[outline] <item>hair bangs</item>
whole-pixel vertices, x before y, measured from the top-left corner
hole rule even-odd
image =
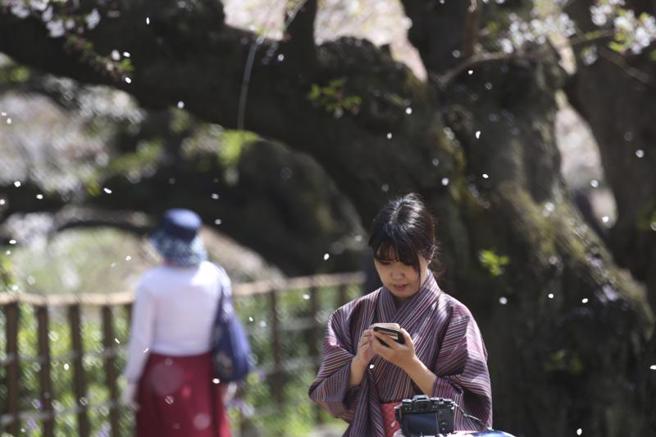
[[[386,226],[381,231],[371,236],[369,244],[372,249],[374,258],[379,261],[386,262],[391,262],[398,261],[406,265],[412,266],[418,270],[419,266],[418,256],[419,250],[410,238],[402,232],[394,232],[395,228]]]

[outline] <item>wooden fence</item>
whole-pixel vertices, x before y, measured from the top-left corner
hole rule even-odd
[[[91,437],[89,414],[90,409],[108,408],[108,436],[121,437],[119,422],[120,411],[117,358],[124,346],[119,345],[115,335],[115,318],[118,311],[124,311],[123,317],[129,317],[133,297],[131,293],[121,293],[108,295],[92,294],[41,294],[7,293],[0,295],[0,307],[4,317],[5,353],[0,362],[0,368],[4,370],[5,401],[0,412],[0,434],[7,433],[14,436],[24,435],[22,425],[26,421],[38,422],[42,437],[55,437],[55,416],[62,414],[75,415],[78,437]],[[326,321],[318,317],[321,298],[321,290],[329,287],[337,290],[336,300],[330,304],[332,309],[349,300],[348,288],[359,290],[364,278],[360,273],[321,275],[276,281],[265,281],[234,285],[234,298],[238,307],[239,300],[247,297],[267,299],[267,305],[272,362],[260,364],[259,370],[272,386],[271,392],[277,405],[283,402],[283,373],[303,367],[317,366],[319,358],[319,346]],[[75,407],[62,411],[55,411],[52,400],[50,314],[53,308],[66,315],[71,344],[71,350],[65,358],[70,361]],[[102,350],[99,354],[103,363],[104,384],[108,390],[108,401],[99,406],[89,401],[86,375],[83,358],[94,353],[87,351],[92,346],[83,342],[82,313],[85,307],[94,307],[100,310],[100,320],[102,335]],[[35,364],[38,374],[39,395],[37,412],[20,410],[20,396],[21,392],[20,367],[21,361],[29,361]],[[19,348],[20,306],[27,306],[33,313],[36,320],[37,357],[23,357]],[[308,349],[312,352],[308,358],[294,362],[287,361],[281,346],[281,339],[287,330],[308,330]],[[282,293],[302,291],[309,302],[309,311],[306,317],[283,323],[279,316],[279,303]]]

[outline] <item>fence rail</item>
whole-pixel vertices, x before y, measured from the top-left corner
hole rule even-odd
[[[22,423],[29,420],[40,422],[40,436],[54,437],[57,414],[72,414],[76,416],[77,434],[81,437],[89,437],[91,433],[89,413],[92,409],[108,409],[108,436],[120,437],[120,413],[117,359],[124,348],[118,344],[114,324],[117,311],[123,311],[128,320],[133,299],[132,293],[100,294],[50,294],[0,293],[0,307],[4,317],[5,357],[0,359],[0,369],[4,370],[5,399],[0,412],[0,432],[19,437]],[[301,277],[282,280],[235,284],[233,293],[236,304],[244,298],[265,298],[268,315],[272,363],[260,363],[259,371],[267,377],[275,403],[285,403],[283,386],[285,372],[302,367],[316,368],[319,357],[319,344],[324,321],[319,318],[321,289],[337,288],[337,298],[332,304],[333,308],[347,301],[349,287],[359,287],[365,278],[360,272]],[[65,315],[72,346],[64,357],[72,363],[67,365],[72,368],[72,389],[75,399],[75,407],[55,411],[53,404],[52,364],[50,331],[51,327],[50,310],[55,308]],[[93,405],[89,400],[84,358],[89,356],[100,357],[103,362],[103,382],[108,391],[108,401]],[[21,363],[31,363],[37,371],[39,388],[38,411],[20,411],[21,383]],[[20,316],[22,307],[30,307],[36,321],[37,357],[22,356],[19,348]],[[283,294],[294,291],[303,293],[309,304],[309,312],[302,317],[293,318],[291,323],[283,324],[279,316],[280,299]],[[83,310],[86,306],[100,309],[101,340],[102,352],[91,352],[91,346],[83,341]],[[281,345],[284,332],[307,331],[309,356],[305,359],[286,359]]]

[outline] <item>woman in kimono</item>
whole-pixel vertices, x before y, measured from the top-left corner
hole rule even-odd
[[[417,194],[409,194],[388,203],[374,219],[369,244],[373,252],[375,265],[383,286],[371,293],[353,300],[336,310],[329,319],[324,344],[322,365],[309,390],[310,397],[335,416],[345,419],[349,424],[344,436],[361,437],[391,437],[401,427],[394,417],[393,407],[403,399],[419,394],[452,399],[458,406],[455,413],[455,430],[479,430],[492,424],[491,384],[487,365],[487,353],[477,324],[466,306],[440,289],[429,266],[436,251],[434,220]],[[373,332],[372,323],[398,323],[405,344],[399,344],[380,332]]]
[[[225,404],[232,387],[213,378],[210,348],[211,331],[221,294],[229,296],[231,288],[230,279],[221,267],[206,260],[206,253],[198,232],[202,224],[200,217],[192,211],[184,209],[170,209],[165,213],[161,224],[150,240],[163,259],[162,265],[152,268],[142,275],[136,292],[126,367],[124,373],[127,384],[122,396],[123,402],[136,407],[136,437],[231,437]]]

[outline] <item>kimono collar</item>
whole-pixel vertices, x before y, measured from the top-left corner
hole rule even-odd
[[[385,286],[381,287],[380,296],[378,300],[376,322],[395,322],[404,326],[404,322],[420,309],[430,308],[437,300],[441,291],[434,277],[433,273],[429,270],[428,275],[419,289],[415,294],[403,302],[397,307],[394,296]]]

